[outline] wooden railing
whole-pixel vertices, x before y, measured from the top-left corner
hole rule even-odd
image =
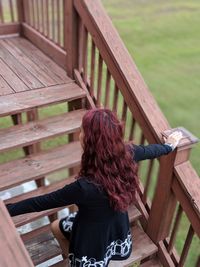
[[[167,121],[149,91],[144,81],[119,37],[110,20],[104,11],[99,1],[87,0],[71,0],[71,8],[67,32],[78,33],[69,37],[69,41],[67,45],[67,60],[67,70],[69,75],[86,88],[97,107],[104,106],[116,111],[118,115],[124,123],[125,130],[124,135],[126,140],[133,141],[138,144],[157,143],[162,143],[162,135],[168,135],[172,131]],[[148,234],[159,247],[159,256],[164,266],[183,266],[186,261],[190,259],[188,252],[192,241],[195,242],[196,236],[200,237],[200,198],[199,194],[200,180],[188,161],[191,146],[198,140],[189,133],[183,129],[179,129],[183,131],[184,137],[177,150],[166,157],[162,157],[158,160],[153,160],[139,165],[139,172],[142,180],[140,196],[143,203],[143,207],[142,211],[145,219],[141,221]],[[184,245],[182,249],[179,248],[180,258],[175,250],[177,238],[176,235],[178,228],[181,213],[183,213],[189,222],[189,230],[183,242]],[[188,180],[195,184],[195,187],[191,187]],[[199,259],[193,259],[197,266]],[[197,258],[198,254],[193,257]]]
[[[18,0],[8,0],[6,1],[0,0],[0,35],[9,34],[14,34],[19,32],[19,21],[18,4]]]
[[[67,70],[68,75],[79,83],[82,87],[88,91],[91,106],[93,101],[97,107],[105,106],[117,112],[124,124],[124,136],[127,141],[133,141],[137,144],[161,143],[163,135],[167,136],[171,132],[169,124],[156,103],[137,68],[108,17],[104,11],[99,0],[41,0],[25,0],[7,1],[10,11],[10,20],[6,21],[4,17],[4,8],[2,8],[2,1],[0,0],[0,34],[20,33],[51,57],[60,65]],[[166,157],[162,157],[158,160],[145,161],[139,165],[139,172],[141,180],[139,206],[143,214],[142,225],[153,241],[159,245],[159,256],[164,266],[183,266],[190,258],[189,248],[191,243],[195,242],[196,238],[200,236],[200,180],[188,160],[191,147],[197,140],[183,128],[184,138],[177,150]],[[181,220],[181,213],[189,223],[189,230],[183,241],[183,248],[178,248],[179,257],[176,250],[177,234]],[[197,267],[199,263],[198,254],[194,254],[194,260]],[[12,14],[13,7],[18,17]]]

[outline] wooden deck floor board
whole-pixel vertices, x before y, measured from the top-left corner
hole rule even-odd
[[[29,89],[24,83],[10,68],[2,58],[0,58],[0,74],[13,90],[14,91],[16,92],[25,91]]]
[[[36,77],[27,70],[25,66],[20,63],[2,44],[0,40],[0,58],[4,60],[9,67],[25,84],[29,89],[39,88],[44,86]]]
[[[40,67],[45,70],[48,70],[51,75],[53,75],[52,77],[58,82],[63,81],[64,83],[71,82],[71,79],[66,75],[66,71],[59,66],[51,59],[35,46],[25,38],[13,38],[12,41],[15,45],[19,48],[30,58],[37,64],[40,64]]]
[[[0,96],[0,117],[27,111],[33,108],[43,107],[48,105],[61,103],[67,101],[71,101],[75,99],[79,99],[85,97],[86,93],[79,87],[74,83],[69,83],[65,84],[57,85],[54,86],[37,89],[32,90],[23,92],[20,92],[16,94],[12,94]]]
[[[24,91],[63,84],[71,83],[72,81],[67,75],[65,70],[58,65],[50,58],[46,55],[30,42],[26,39],[21,37],[15,37],[11,38],[1,38],[0,41],[0,96]]]

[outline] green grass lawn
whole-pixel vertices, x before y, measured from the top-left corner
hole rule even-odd
[[[200,80],[199,76],[200,70],[200,36],[199,32],[200,18],[200,1],[196,0],[188,1],[184,0],[178,1],[171,0],[167,1],[159,0],[103,0],[103,4],[112,20],[128,50],[132,56],[157,102],[172,127],[183,126],[199,138],[200,136]],[[200,145],[198,144],[193,148],[191,156],[191,161],[199,175],[200,173],[199,157],[200,153]]]

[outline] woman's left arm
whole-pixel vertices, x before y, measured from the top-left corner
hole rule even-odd
[[[177,131],[173,133],[166,139],[164,144],[155,144],[145,145],[147,146],[142,145],[136,146],[138,145],[133,145],[134,160],[137,162],[143,160],[148,159],[152,159],[157,158],[163,155],[166,155],[172,151],[176,148],[179,142],[182,137],[182,133],[178,131]]]

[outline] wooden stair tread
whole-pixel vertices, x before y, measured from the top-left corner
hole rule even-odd
[[[5,201],[5,204],[9,203],[13,203],[32,197],[38,196],[44,194],[46,194],[59,189],[63,187],[68,184],[72,183],[75,180],[73,176],[68,178],[61,180],[63,181],[56,182],[52,184],[47,186],[43,186],[31,191],[12,198]],[[61,208],[52,209],[40,212],[36,212],[24,214],[13,217],[12,218],[14,223],[16,227],[18,227],[35,220],[45,216],[50,215],[64,208],[65,207],[59,207]],[[128,210],[129,217],[130,223],[132,223],[142,216],[140,212],[135,206],[136,205],[131,205]]]
[[[47,105],[60,103],[66,101],[70,101],[76,99],[82,98],[86,96],[86,93],[76,84],[73,82],[70,83],[36,89],[31,90],[3,96],[0,96],[0,117],[15,114],[29,110],[33,108],[42,107]]]
[[[48,174],[60,170],[64,168],[70,168],[76,166],[80,163],[81,159],[82,150],[79,140],[59,147],[26,157],[22,159],[18,159],[10,162],[5,163],[0,165],[0,190],[4,190],[6,189],[31,180],[35,180]]]
[[[130,266],[134,263],[140,261],[145,258],[155,253],[158,249],[157,247],[146,234],[138,225],[134,225],[132,228],[133,247],[132,252],[129,258],[123,261],[111,261],[109,265],[109,267],[126,267]]]
[[[85,110],[78,110],[69,112],[59,115],[41,120],[33,121],[35,122],[30,122],[24,125],[18,125],[7,128],[0,131],[0,151],[3,151],[21,146],[27,146],[48,138],[57,136],[63,134],[68,134],[76,131],[80,128],[83,115],[85,114]]]
[[[50,266],[53,267],[68,267],[69,265],[68,260],[64,259],[66,260],[63,260],[52,265]]]
[[[61,254],[62,252],[53,235],[50,231],[50,230],[43,232],[29,240],[25,241],[24,243],[31,257],[34,264],[35,265],[37,265],[48,260]]]
[[[161,267],[162,266],[160,262],[157,258],[152,258],[154,259],[151,259],[141,264],[140,267]]]

